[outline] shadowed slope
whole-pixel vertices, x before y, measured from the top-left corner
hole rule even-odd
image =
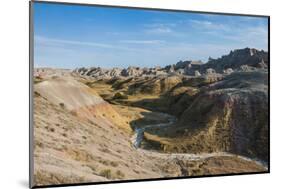
[[[176,126],[163,129],[160,131],[152,130],[145,134],[146,138],[151,142],[159,142],[165,151],[174,152],[184,152],[193,153],[208,152],[225,151],[253,158],[257,158],[266,161],[268,160],[268,96],[268,86],[267,82],[268,74],[265,72],[237,72],[228,76],[223,80],[203,87],[196,96],[191,104],[187,106],[179,118],[179,122]]]

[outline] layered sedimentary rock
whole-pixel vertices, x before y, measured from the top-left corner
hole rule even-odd
[[[77,81],[72,78],[62,78],[58,77],[38,83],[35,87],[35,91],[50,102],[54,104],[58,105],[70,111],[74,114],[80,116],[78,117],[89,119],[98,122],[107,122],[112,123],[123,128],[129,128],[128,124],[124,122],[118,113],[113,109],[109,103],[105,101],[92,89],[82,83]]]
[[[223,74],[230,74],[234,71],[238,71],[242,69],[244,71],[250,71],[258,69],[267,69],[268,65],[268,53],[262,50],[260,51],[256,49],[250,48],[246,48],[244,49],[239,49],[232,51],[228,54],[216,59],[210,58],[205,64],[201,61],[188,60],[186,61],[180,61],[175,64],[168,65],[162,68],[157,66],[158,67],[147,68],[135,67],[131,66],[127,68],[120,68],[104,69],[99,67],[85,68],[78,68],[73,71],[78,74],[88,76],[95,78],[100,79],[115,77],[126,77],[124,78],[133,77],[153,77],[161,75],[174,75],[193,76],[198,77],[202,75],[208,75],[216,73]]]
[[[179,121],[176,127],[167,128],[165,132],[162,131],[158,133],[154,131],[148,132],[148,139],[151,140],[149,133],[153,133],[163,138],[159,140],[163,150],[173,152],[208,152],[225,151],[243,155],[249,157],[261,159],[267,162],[268,154],[268,129],[269,125],[268,114],[268,72],[254,71],[252,72],[237,72],[227,76],[223,80],[206,85],[200,88],[195,88],[181,87],[183,91],[176,94],[170,94],[168,99],[175,100],[170,106],[179,117]]]

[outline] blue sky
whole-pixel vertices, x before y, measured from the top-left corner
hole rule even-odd
[[[163,66],[176,63],[180,60],[199,60],[206,61],[209,56],[216,58],[228,53],[230,50],[248,47],[266,50],[268,45],[267,18],[257,17],[233,16],[179,12],[114,8],[55,4],[35,3],[34,10],[34,53],[35,67],[57,67],[61,68],[94,67],[98,66],[107,68],[114,67],[122,67],[135,66],[146,67]]]

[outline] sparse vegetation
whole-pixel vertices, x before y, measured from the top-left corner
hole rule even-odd
[[[90,124],[94,124],[94,122],[92,120],[88,119],[88,121]]]
[[[116,173],[116,177],[119,179],[121,179],[125,177],[125,174],[119,170],[117,170]]]
[[[61,108],[65,108],[65,104],[61,102],[60,104],[59,102],[59,104]]]
[[[35,97],[40,97],[41,96],[39,92],[35,91],[34,94]]]
[[[110,153],[110,150],[107,148],[100,148],[100,151],[107,153]]]
[[[70,113],[74,116],[78,116],[78,113],[75,111],[71,111]]]
[[[90,168],[93,172],[96,172],[97,168],[96,169],[96,165],[92,164],[87,164],[86,166]]]
[[[118,166],[118,162],[111,161],[110,164],[111,166],[116,167]]]
[[[43,81],[43,78],[39,76],[35,76],[33,80],[34,80],[34,84],[35,84],[39,83]]]
[[[113,177],[112,172],[110,169],[105,169],[103,170],[99,173],[100,175],[109,179],[111,179]]]
[[[114,94],[116,95],[113,96],[113,99],[128,99],[128,95],[126,95],[122,92],[118,92]]]

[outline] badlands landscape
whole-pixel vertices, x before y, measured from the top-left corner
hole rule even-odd
[[[108,69],[99,67],[79,68],[74,69],[34,68],[34,181],[37,186],[43,185],[124,180],[197,176],[240,173],[267,172],[269,159],[268,138],[269,134],[268,105],[268,53],[264,51],[250,48],[232,50],[229,54],[216,59],[210,58],[207,62],[195,61],[180,61],[164,67],[156,67],[145,68],[141,67],[113,68]]]

